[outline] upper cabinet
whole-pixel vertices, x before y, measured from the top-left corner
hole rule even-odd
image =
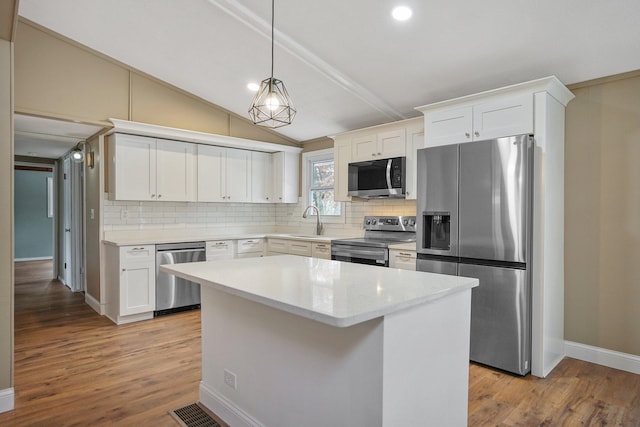
[[[299,190],[299,156],[297,153],[285,152],[272,153],[273,169],[273,189],[275,202],[280,203],[297,203]]]
[[[115,134],[110,136],[109,143],[111,171],[110,176],[110,198],[118,200],[167,201],[194,201],[196,196],[195,163],[196,144],[124,134]]]
[[[351,157],[353,162],[405,156],[405,146],[406,136],[405,129],[395,129],[388,131],[384,131],[353,138],[351,145],[352,154]]]
[[[199,145],[197,155],[198,175],[198,201],[209,202],[251,202],[251,151],[206,145]]]
[[[108,191],[110,200],[153,201],[186,201],[254,203],[297,203],[299,187],[299,148],[239,138],[210,134],[111,119],[115,126],[107,138],[107,150],[109,159],[108,178]]]
[[[417,125],[407,127],[406,132],[407,136],[406,143],[406,179],[405,198],[408,199],[415,200],[417,193],[417,150],[425,147],[425,142],[423,126],[420,124],[415,124]]]
[[[334,179],[334,186],[335,192],[334,197],[336,201],[350,201],[351,197],[347,195],[348,189],[348,164],[354,162],[399,157],[406,157],[407,161],[406,170],[406,199],[415,199],[415,188],[416,184],[415,167],[416,150],[424,147],[424,121],[421,117],[348,132],[334,137],[334,162],[335,166]]]
[[[425,111],[425,123],[426,145],[434,146],[490,139],[521,134],[533,133],[533,93],[525,93],[512,96],[499,97],[474,104]]]
[[[274,181],[272,154],[270,153],[251,151],[251,202],[256,203],[275,203],[273,190],[274,186],[273,179]]]

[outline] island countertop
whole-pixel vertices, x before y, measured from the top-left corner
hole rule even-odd
[[[161,266],[161,270],[228,293],[287,312],[337,327],[347,327],[418,305],[478,286],[478,279],[356,264],[329,260],[288,255],[267,257],[191,263]]]

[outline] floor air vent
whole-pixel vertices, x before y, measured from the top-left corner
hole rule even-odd
[[[221,425],[205,412],[198,404],[194,403],[181,408],[169,411],[173,418],[183,427],[221,427]]]

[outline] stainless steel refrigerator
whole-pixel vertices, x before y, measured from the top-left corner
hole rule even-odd
[[[417,270],[479,278],[479,285],[472,292],[470,360],[522,375],[530,373],[531,347],[531,263],[533,138],[527,134],[512,137],[422,149],[418,151],[417,238]]]

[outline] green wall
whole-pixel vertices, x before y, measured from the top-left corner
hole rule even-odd
[[[53,177],[52,172],[24,170],[14,170],[14,189],[15,251],[14,255],[16,260],[28,258],[44,258],[53,256],[53,218],[47,217],[47,177]]]

